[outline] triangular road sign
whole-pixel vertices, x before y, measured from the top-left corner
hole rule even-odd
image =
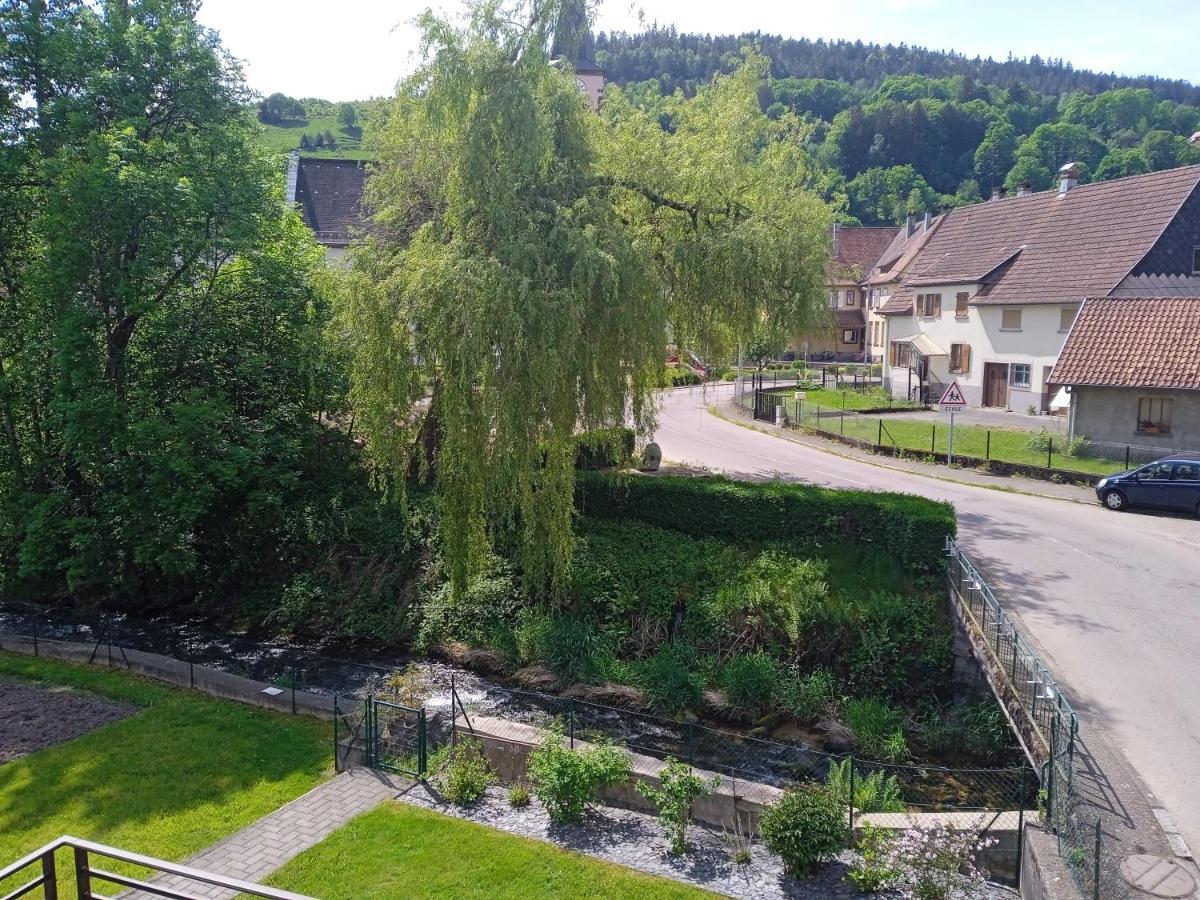
[[[963,391],[955,379],[945,390],[939,401],[939,405],[943,407],[953,407],[962,408],[967,405]]]

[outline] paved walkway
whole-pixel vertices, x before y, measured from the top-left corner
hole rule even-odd
[[[313,846],[355,817],[396,796],[409,783],[366,768],[348,770],[188,860],[186,865],[203,871],[252,882],[259,882],[297,855]],[[235,892],[194,882],[178,876],[165,875],[152,879],[154,883],[200,898],[227,900],[236,896]],[[121,895],[126,900],[149,900],[149,896],[138,890]]]

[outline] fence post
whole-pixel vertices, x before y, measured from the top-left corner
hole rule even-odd
[[[882,433],[883,429],[882,418],[880,418],[878,424],[878,431],[877,446],[882,446]]]
[[[990,461],[990,435],[991,433],[989,428],[986,433],[986,440],[985,459]]]
[[[1125,470],[1128,471],[1130,467],[1130,445],[1127,444],[1125,454]]]
[[[1027,784],[1026,779],[1026,765],[1021,766],[1021,781],[1018,808],[1018,829],[1016,851],[1015,882],[1019,891],[1023,858],[1023,840],[1024,822],[1023,818]]]
[[[38,615],[35,610],[33,617],[33,651],[35,657],[39,655],[38,642]]]
[[[458,700],[457,700],[455,675],[453,673],[451,676],[451,745],[456,746],[457,730]]]
[[[695,722],[688,722],[688,743],[689,765],[694,768],[695,764]]]
[[[573,697],[570,702],[569,717],[570,749],[574,750],[575,746],[575,715],[576,703]]]
[[[296,682],[298,678],[298,668],[294,663],[292,667],[291,688],[291,700],[292,714],[296,715]]]
[[[844,407],[840,414],[840,435],[844,437],[845,411]]]
[[[930,452],[931,454],[935,453],[936,439],[936,424],[931,424],[931,445]]]
[[[853,846],[854,840],[854,809],[855,787],[855,759],[853,755],[849,755],[849,788],[848,807],[849,827],[848,846]]]
[[[1047,469],[1052,468],[1053,440],[1052,436],[1048,440],[1047,463]]]
[[[1098,818],[1096,822],[1095,829],[1094,872],[1093,896],[1096,900],[1100,900],[1100,881],[1101,863],[1102,843],[1101,820]]]
[[[338,728],[339,710],[338,695],[335,691],[333,698],[333,750],[335,774],[340,774],[340,765],[338,749],[338,743],[339,739]]]
[[[423,706],[419,709],[418,728],[418,776],[421,777],[425,776],[427,765],[427,751],[426,744],[427,736],[426,711]]]

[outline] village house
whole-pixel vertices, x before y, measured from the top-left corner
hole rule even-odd
[[[293,151],[290,158],[286,185],[287,201],[296,205],[304,222],[314,233],[316,240],[326,248],[326,260],[340,264],[348,247],[364,224],[361,204],[367,173],[367,164],[360,161],[304,157]]]
[[[1090,440],[1173,450],[1200,450],[1200,277],[1190,286],[1195,296],[1119,297],[1085,299],[1051,376],[1052,384],[1065,385],[1070,395],[1070,434]]]
[[[970,405],[1022,411],[1045,412],[1053,395],[1051,373],[1083,300],[1119,295],[1129,283],[1148,276],[1190,276],[1200,268],[1200,165],[1080,186],[1076,166],[1063,166],[1058,189],[1034,194],[1025,188],[1012,198],[1000,198],[950,211],[931,234],[899,286],[879,308],[887,350],[883,379],[894,395],[936,400],[946,385],[957,379]]]
[[[866,323],[867,359],[872,363],[883,363],[886,351],[885,330],[887,322],[878,310],[899,286],[924,245],[945,217],[927,212],[919,222],[913,214],[908,215],[906,222],[896,233],[892,241],[876,262],[868,276],[865,287],[867,299],[867,319]]]
[[[818,361],[851,361],[860,362],[865,360],[868,288],[867,280],[877,261],[898,234],[895,227],[870,227],[844,226],[834,223],[830,233],[830,258],[826,271],[827,300],[824,321],[821,326],[794,336],[789,347],[801,358]]]

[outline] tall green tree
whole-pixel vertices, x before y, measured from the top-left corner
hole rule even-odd
[[[0,73],[6,95],[30,98],[4,110],[0,208],[20,209],[0,250],[0,391],[5,451],[0,457],[0,546],[6,588],[53,595],[154,598],[194,596],[203,582],[245,563],[236,553],[239,527],[260,528],[316,443],[316,419],[335,389],[318,340],[328,308],[319,289],[322,254],[282,200],[281,176],[255,146],[244,108],[249,98],[236,65],[194,17],[197,4],[183,0],[111,0],[95,4],[35,1],[3,7],[4,61]]]
[[[570,72],[549,64],[547,51],[562,9],[558,3],[474,3],[464,29],[428,14],[420,20],[429,58],[401,87],[377,146],[379,166],[367,189],[375,228],[356,254],[343,312],[352,355],[352,398],[382,476],[399,483],[419,446],[423,465],[435,467],[442,508],[442,532],[459,586],[489,540],[516,549],[530,580],[561,584],[571,565],[574,432],[631,421],[644,431],[653,423],[653,390],[669,338],[700,350],[725,349],[762,321],[794,329],[812,322],[821,303],[827,210],[806,187],[813,174],[802,144],[802,126],[791,114],[774,123],[760,111],[757,90],[766,73],[766,60],[754,56],[690,100],[668,99],[669,133],[656,114],[632,105],[617,90],[606,94],[602,117],[590,114]]]

